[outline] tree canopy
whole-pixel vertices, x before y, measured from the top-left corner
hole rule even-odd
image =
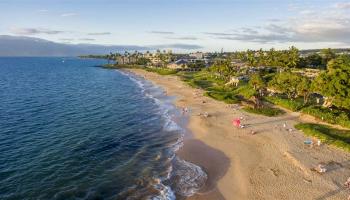
[[[273,79],[269,82],[269,86],[274,89],[278,91],[277,92],[286,94],[289,99],[292,99],[296,97],[297,95],[297,89],[300,79],[300,77],[296,74],[293,73],[289,71],[284,71],[286,72],[279,73],[275,75]]]
[[[333,105],[343,108],[350,109],[350,57],[343,55],[329,61],[327,66],[327,70],[319,75],[315,80],[314,87],[315,85],[315,91],[326,97],[326,102],[325,100],[324,106],[329,107]]]

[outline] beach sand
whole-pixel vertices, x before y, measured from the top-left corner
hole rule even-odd
[[[350,154],[326,145],[310,147],[303,143],[307,138],[300,132],[294,129],[294,125],[302,120],[298,113],[289,112],[279,117],[268,117],[246,113],[237,106],[230,107],[226,104],[204,96],[201,90],[192,88],[183,82],[176,76],[164,76],[138,69],[131,69],[130,71],[164,88],[168,95],[176,97],[175,105],[181,108],[186,107],[190,109],[188,129],[193,133],[184,140],[184,145],[177,154],[183,159],[201,166],[207,173],[209,179],[206,186],[194,196],[187,198],[192,200],[207,199],[215,200],[226,199],[236,199],[240,200],[251,199],[270,199],[296,200],[300,199],[311,200],[335,199],[344,200],[349,194],[343,184],[350,175]],[[320,163],[324,163],[328,170],[326,174],[319,174],[309,169],[315,167]],[[247,128],[239,129],[232,126],[232,120],[239,117],[243,117],[242,122]],[[198,115],[206,112],[210,115],[207,117]],[[250,134],[251,130],[256,131],[255,135]],[[286,127],[282,126],[285,122]],[[293,129],[293,131],[286,130]]]

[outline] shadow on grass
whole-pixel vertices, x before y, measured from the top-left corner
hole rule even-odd
[[[336,129],[326,125],[309,123],[300,123],[294,126],[296,128],[303,131],[304,133],[305,134],[310,136],[315,137],[326,143],[333,145],[342,149],[350,152],[350,131],[348,130],[342,130]]]

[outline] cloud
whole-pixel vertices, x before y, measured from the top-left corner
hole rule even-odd
[[[37,10],[37,12],[41,13],[45,13],[50,12],[46,9],[39,9],[41,10]]]
[[[248,27],[236,29],[229,33],[207,33],[217,39],[228,40],[232,40],[257,43],[285,43],[289,42],[314,43],[331,43],[345,45],[350,45],[350,12],[340,10],[336,10],[328,8],[320,9],[317,13],[313,13],[306,10],[291,18],[279,21],[270,21],[260,27]],[[345,5],[341,6],[345,8]]]
[[[214,36],[231,36],[234,34],[232,33],[215,32],[203,32],[203,34]]]
[[[291,3],[289,4],[288,5],[288,10],[291,11],[296,11],[300,10],[300,5],[299,5],[295,3]]]
[[[247,27],[241,29],[241,31],[245,33],[252,34],[257,34],[258,32],[258,31],[252,28],[245,28]]]
[[[267,19],[267,21],[272,22],[279,22],[283,20],[275,18],[269,18],[271,19]]]
[[[79,40],[86,41],[95,41],[95,39],[91,38],[79,38]]]
[[[166,31],[150,31],[150,33],[154,34],[158,34],[169,35],[176,34],[174,32]]]
[[[198,38],[193,36],[182,36],[178,37],[168,37],[165,39],[169,39],[182,40],[198,40]]]
[[[226,36],[218,37],[218,39],[231,40],[235,40],[251,42],[262,43],[281,42],[286,42],[290,40],[290,37],[286,35],[278,34],[257,34],[259,35],[251,34],[236,34],[233,36]]]
[[[57,34],[64,33],[64,31],[54,30],[42,28],[11,28],[10,31],[15,34],[22,35],[31,35],[44,34],[53,35]]]
[[[76,13],[64,13],[60,15],[62,16],[60,17],[69,17],[75,16],[79,15]]]
[[[315,15],[318,13],[316,11],[312,10],[301,10],[299,13],[302,15]]]
[[[269,31],[273,33],[280,34],[286,34],[291,31],[293,31],[290,28],[282,26],[278,24],[270,24],[266,25],[262,28]],[[257,31],[255,32],[254,33],[254,34],[258,34],[259,32]]]
[[[58,40],[67,42],[74,41],[74,39],[72,38],[61,38]]]
[[[108,32],[95,32],[93,33],[88,33],[88,35],[92,35],[96,36],[103,35],[109,35],[112,33]]]
[[[350,2],[345,2],[347,3],[344,2],[342,3],[338,3],[334,4],[334,7],[340,9],[350,9]]]
[[[174,49],[191,50],[204,48],[202,46],[193,44],[185,44],[177,43],[175,44],[169,44],[159,45],[155,45],[149,46],[149,48],[154,49]]]

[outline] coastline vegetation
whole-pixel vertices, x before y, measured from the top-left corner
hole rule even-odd
[[[124,63],[125,59],[133,60],[133,64],[113,64],[104,66],[108,68],[140,68],[163,75],[176,75],[192,87],[203,89],[208,97],[230,104],[243,102],[246,106],[245,110],[270,117],[284,113],[279,109],[270,105],[273,104],[295,112],[299,112],[310,115],[327,123],[336,124],[346,127],[350,127],[350,56],[328,49],[324,49],[317,52],[308,52],[302,56],[297,48],[291,47],[287,50],[278,50],[272,49],[265,51],[261,49],[257,51],[250,50],[230,53],[211,53],[209,58],[210,64],[206,66],[203,62],[197,66],[198,61],[180,69],[171,69],[166,67],[166,62],[175,61],[174,54],[157,51],[155,59],[160,60],[162,64],[153,66],[149,57],[145,58],[139,52],[121,54],[111,54],[104,56],[108,59],[119,60]],[[180,57],[187,56],[179,53]]]
[[[161,68],[145,68],[145,70],[150,72],[154,72],[161,75],[173,75],[177,73],[178,71],[173,69]]]
[[[234,104],[244,102],[250,106],[246,106],[247,112],[251,112],[267,116],[275,116],[280,115],[284,113],[281,109],[273,108],[266,104],[257,108],[251,108],[255,106],[250,100],[254,95],[258,95],[256,89],[247,82],[241,82],[238,87],[233,87],[225,85],[226,82],[225,79],[216,78],[216,76],[210,73],[209,69],[204,69],[199,72],[181,72],[176,75],[181,77],[184,82],[195,88],[199,88],[205,90],[205,95],[212,98],[216,100],[222,101],[228,104]],[[259,81],[252,83],[258,89],[257,85]]]
[[[305,135],[317,138],[318,139],[325,143],[335,146],[344,150],[350,152],[350,130],[341,130],[333,128],[330,127],[326,125],[307,123],[300,123],[295,125],[295,128],[302,131]]]
[[[293,112],[298,111],[304,107],[305,106],[303,100],[300,98],[292,99],[292,100],[285,98],[277,96],[268,96],[264,98],[264,99],[269,102],[287,109],[293,111]]]
[[[306,107],[301,110],[302,113],[310,115],[324,122],[330,123],[331,124],[335,124],[348,128],[350,128],[350,119],[349,112],[345,111],[346,110],[335,109],[331,109],[325,108],[321,106],[312,105],[307,107]]]
[[[124,69],[122,68],[126,69],[131,68],[129,69],[134,68],[142,68],[144,67],[140,65],[136,65],[132,64],[134,65],[119,64],[106,64],[102,66],[103,68],[110,69]]]
[[[104,68],[114,69],[133,68],[139,68],[162,75],[177,75],[185,82],[192,87],[204,90],[204,95],[227,104],[235,104],[240,103],[244,105],[243,110],[247,112],[272,117],[282,115],[286,112],[279,107],[295,112],[298,112],[312,116],[320,121],[341,126],[350,129],[350,55],[336,54],[332,49],[325,49],[317,53],[312,53],[302,56],[297,48],[292,47],[288,50],[278,51],[274,49],[253,51],[249,50],[240,52],[214,54],[210,54],[211,64],[206,66],[202,61],[200,66],[193,63],[179,69],[166,68],[166,60],[173,60],[173,54],[169,54],[165,57],[158,51],[156,55],[161,58],[161,64],[153,65],[149,59],[140,59],[140,52],[134,55],[126,54],[119,58],[123,63],[118,63],[118,54],[105,55],[106,59],[116,60],[117,63],[105,65]],[[301,130],[306,135],[320,139],[322,142],[330,144],[350,152],[350,130],[339,130],[326,125],[306,123],[299,123],[294,128]],[[133,63],[124,63],[124,58],[132,59]]]

